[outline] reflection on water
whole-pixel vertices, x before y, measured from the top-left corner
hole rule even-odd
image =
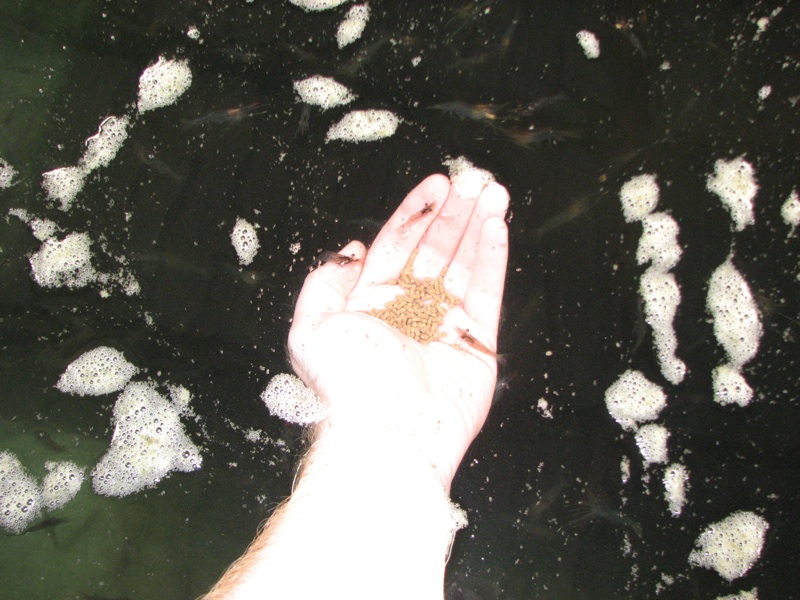
[[[339,50],[334,33],[350,7],[308,14],[287,2],[81,2],[66,7],[50,2],[1,7],[0,158],[16,170],[11,186],[0,190],[0,213],[16,208],[92,238],[93,266],[100,273],[128,272],[140,286],[136,295],[95,283],[81,289],[42,288],[32,280],[28,258],[42,245],[16,216],[0,223],[0,450],[14,453],[33,477],[44,478],[48,461],[71,461],[91,471],[110,446],[116,396],[69,397],[53,387],[71,360],[98,346],[116,347],[154,383],[186,387],[198,418],[185,424],[204,461],[200,471],[173,474],[153,488],[121,499],[97,496],[86,482],[75,499],[31,524],[27,534],[0,537],[0,574],[4,598],[192,598],[203,592],[247,545],[259,524],[288,492],[301,432],[267,415],[259,396],[271,375],[287,370],[284,345],[296,291],[319,255],[358,237],[367,243],[409,188],[460,154],[493,173],[511,192],[511,255],[499,351],[508,357],[492,413],[454,483],[454,496],[470,511],[470,527],[459,533],[448,568],[447,598],[715,597],[758,588],[760,598],[779,597],[800,586],[792,561],[797,549],[797,420],[800,238],[781,216],[781,207],[800,184],[797,162],[800,88],[797,2],[664,3],[659,1],[534,3],[520,0],[373,3],[363,38]],[[675,386],[663,378],[638,290],[644,268],[635,260],[641,225],[624,221],[618,198],[623,183],[642,173],[654,174],[660,187],[659,209],[676,220],[683,254],[673,272],[682,294],[674,324],[687,378]],[[725,360],[705,306],[709,277],[729,257],[754,294],[764,327],[759,353],[742,370],[755,395],[750,406],[721,406],[712,400],[712,368]],[[645,465],[635,440],[608,415],[605,390],[626,370],[639,370],[669,397],[657,423],[669,430],[668,459],[689,472],[687,503],[676,518],[664,493],[665,465]],[[742,509],[760,514],[769,524],[763,556],[747,574],[731,583],[687,561],[700,532]],[[111,163],[88,173],[68,212],[46,197],[41,173],[79,163],[87,140],[108,115],[131,117],[126,139]],[[734,233],[728,211],[705,186],[717,160],[742,157],[752,164],[758,186],[753,224]],[[174,104],[135,115],[139,76],[161,57],[189,61],[192,84]],[[326,133],[350,109],[387,109],[404,119],[394,136],[368,143],[325,142]],[[299,103],[292,83],[313,75],[331,76],[358,96],[350,105],[323,110]],[[240,267],[229,235],[240,217],[255,226],[261,246],[251,265]],[[600,40],[600,57],[588,59],[575,35],[586,29]]]

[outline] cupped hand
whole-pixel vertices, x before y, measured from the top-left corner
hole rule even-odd
[[[434,465],[440,478],[447,489],[462,458],[487,416],[496,381],[496,340],[508,252],[507,229],[504,220],[509,197],[504,187],[488,180],[484,172],[471,168],[450,180],[441,174],[426,178],[404,200],[382,229],[368,252],[361,242],[351,242],[339,252],[351,261],[325,263],[308,276],[299,296],[289,337],[289,352],[295,372],[328,404],[328,416],[318,427],[317,436],[336,430],[353,439],[388,440],[386,444],[407,444],[409,449],[419,451]],[[403,290],[393,283],[416,249],[413,274],[417,278],[436,278],[446,267],[445,288],[462,302],[448,310],[439,329],[444,337],[431,343],[419,343],[368,312],[382,308]]]

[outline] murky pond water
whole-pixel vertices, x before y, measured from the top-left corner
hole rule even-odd
[[[6,471],[13,456],[31,481],[42,482],[55,464],[73,463],[86,477],[74,498],[0,537],[0,596],[7,598],[193,598],[205,591],[249,542],[260,523],[289,492],[302,431],[269,415],[259,397],[271,376],[288,370],[284,346],[296,294],[316,256],[356,238],[369,242],[408,190],[430,172],[446,172],[445,159],[462,156],[493,173],[510,191],[511,252],[499,346],[506,358],[492,413],[457,475],[452,494],[468,511],[471,525],[459,534],[448,567],[447,598],[713,598],[757,589],[756,598],[790,598],[800,586],[794,562],[797,554],[800,291],[800,234],[791,225],[791,201],[799,186],[800,71],[798,2],[531,2],[523,0],[420,2],[373,0],[362,37],[339,49],[335,33],[352,5],[311,13],[285,1],[174,2],[85,0],[77,2],[0,3],[0,281],[0,447]],[[202,463],[158,478],[157,485],[119,497],[95,492],[94,469],[110,449],[120,392],[80,396],[55,387],[70,362],[98,347],[116,348],[173,411],[181,430],[197,448]],[[624,215],[619,193],[625,183],[645,173],[659,186],[654,212],[676,224],[679,259],[659,272],[680,291],[675,315],[654,326],[653,305],[639,290],[652,265],[636,258],[644,225]],[[739,512],[764,521],[765,532],[733,535],[758,547],[745,573],[729,577],[689,560],[703,531]],[[761,328],[756,351],[737,363],[716,325],[735,324],[709,308],[709,280],[727,260],[746,284],[735,296]],[[42,248],[80,232],[91,243],[92,278],[43,286],[32,259]],[[663,392],[666,401],[654,415],[624,428],[607,404],[607,391],[628,371],[639,373]],[[141,75],[160,59],[188,66],[192,81],[164,106],[139,107]],[[393,135],[359,143],[327,138],[331,127],[352,110],[386,110],[401,119]],[[334,78],[356,98],[327,110],[301,102],[294,83],[314,75]],[[129,120],[115,155],[106,164],[88,163],[86,143],[111,115]],[[717,162],[741,158],[746,165],[731,184],[753,220],[741,224],[712,184]],[[713,374],[728,364],[753,391],[750,401],[725,403]],[[67,204],[48,190],[43,173],[79,166],[81,186]],[[242,266],[230,236],[239,218],[254,227],[260,245],[251,263]],[[673,331],[686,376],[671,374],[654,344]]]

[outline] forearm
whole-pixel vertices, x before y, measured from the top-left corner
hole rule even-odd
[[[278,509],[245,555],[226,575],[207,599],[304,598],[344,597],[351,598],[393,598],[442,599],[445,560],[457,525],[458,513],[454,511],[440,480],[429,461],[408,439],[394,439],[394,434],[372,431],[365,435],[340,435],[324,431],[319,434],[306,458],[294,492],[288,502]]]

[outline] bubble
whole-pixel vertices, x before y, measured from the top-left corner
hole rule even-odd
[[[72,233],[60,240],[52,238],[45,240],[39,250],[29,258],[34,279],[40,286],[49,288],[66,286],[72,288],[80,288],[96,280],[97,274],[91,263],[91,240],[87,233]]]
[[[61,202],[60,210],[68,211],[77,195],[81,190],[85,179],[88,174],[87,169],[82,166],[71,166],[55,169],[42,174],[42,185],[50,200]]]
[[[40,514],[43,501],[43,495],[42,488],[36,479],[28,472],[15,455],[9,452],[1,452],[0,457],[0,506],[2,512],[0,519],[0,527],[14,534],[19,534]]]
[[[111,347],[100,346],[83,354],[69,364],[56,385],[61,392],[82,395],[99,395],[108,394],[123,389],[130,379],[138,373],[139,369],[127,361],[121,352]]]
[[[252,263],[257,253],[260,246],[255,226],[244,219],[238,217],[231,234],[231,242],[238,256],[239,264],[244,265],[248,265]]]
[[[127,129],[130,123],[130,119],[127,115],[122,117],[108,116],[100,125],[98,133],[86,140],[86,149],[79,163],[88,173],[98,168],[107,166],[114,158],[128,136]]]
[[[137,106],[140,114],[158,108],[173,104],[190,86],[192,81],[192,74],[187,60],[167,60],[161,55],[157,62],[145,69],[139,78],[139,94]]]
[[[370,10],[367,3],[353,6],[349,10],[344,20],[339,24],[336,35],[337,44],[340,49],[359,39],[365,28],[370,15]]]
[[[307,11],[322,11],[337,7],[351,0],[290,0],[290,3],[294,5],[302,8]]]
[[[707,177],[707,189],[717,195],[729,211],[734,222],[736,232],[755,222],[754,216],[753,201],[759,188],[755,179],[753,166],[741,156],[729,161],[722,159],[716,161],[714,167],[714,174]]]
[[[293,82],[293,87],[303,103],[321,107],[324,110],[352,102],[357,97],[347,87],[339,83],[334,78],[317,75]]]
[[[300,379],[290,374],[278,374],[271,379],[261,396],[270,413],[289,422],[305,425],[317,422],[324,418],[327,411],[326,407],[320,400],[313,391],[306,387]]]
[[[765,535],[769,525],[763,517],[748,511],[737,511],[721,521],[708,526],[698,537],[695,543],[698,548],[690,553],[689,562],[694,566],[716,570],[720,576],[729,581],[739,578],[749,571],[761,555],[764,543]]]
[[[608,388],[605,393],[605,401],[610,415],[626,430],[635,430],[640,422],[654,421],[666,405],[666,395],[658,385],[648,380],[640,371],[628,370],[619,377],[617,381]]]
[[[590,59],[595,59],[599,57],[600,53],[600,42],[593,32],[586,30],[581,30],[575,35],[586,57]]]
[[[635,433],[635,441],[645,461],[645,465],[654,464],[666,464],[668,460],[668,456],[667,441],[669,436],[669,432],[664,426],[657,424],[645,424]]]
[[[671,514],[676,517],[680,515],[686,502],[686,491],[689,479],[689,472],[685,466],[677,463],[673,463],[666,468],[663,479],[665,490],[665,496]]]
[[[66,461],[62,462],[47,461],[44,467],[49,471],[42,483],[44,504],[51,510],[62,507],[76,496],[84,480],[84,469],[79,467],[75,463]]]
[[[1,158],[0,159],[0,189],[5,189],[11,187],[14,183],[14,179],[17,175],[17,171],[11,165]]]
[[[633,177],[622,186],[620,190],[620,199],[624,218],[627,222],[631,222],[641,220],[655,209],[659,199],[659,188],[654,174],[641,174]]]
[[[372,110],[358,110],[349,112],[337,123],[330,128],[326,136],[326,141],[339,140],[356,143],[364,141],[374,141],[393,136],[401,120],[397,115],[390,111],[374,109]]]

